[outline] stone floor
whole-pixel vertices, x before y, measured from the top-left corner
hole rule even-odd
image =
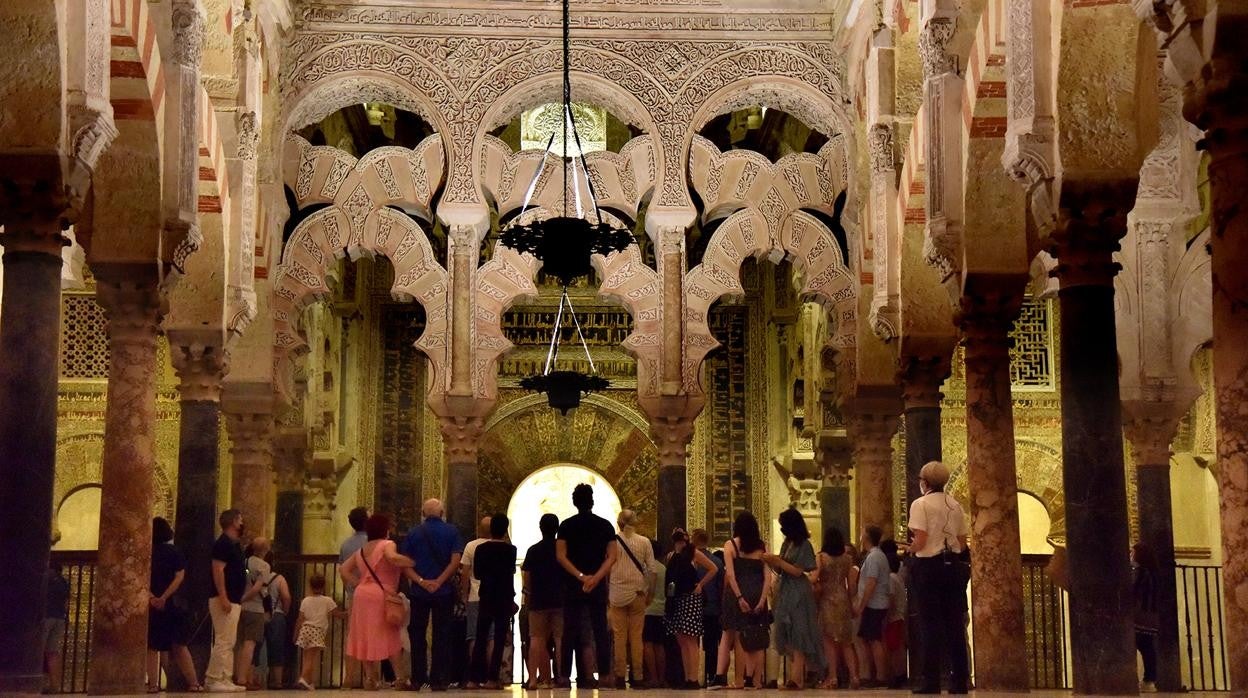
[[[631,694],[641,698],[649,696],[687,695],[691,692],[668,690],[640,691],[594,691],[560,690],[524,691],[517,686],[509,689],[497,691],[455,691],[437,694],[423,691],[422,695],[437,695],[449,698],[522,698],[529,696],[536,698],[593,698],[596,692],[600,698],[624,697]],[[811,690],[803,693],[810,694],[863,698],[898,698],[910,696],[909,692],[876,690],[868,691],[821,691]],[[706,692],[707,695],[758,698],[792,698],[795,692],[776,690],[760,690],[756,691],[728,691]],[[331,698],[372,698],[394,692],[390,691],[373,692],[353,690],[322,689],[316,692]],[[1071,691],[1033,691],[1028,694],[1029,698],[1071,698]],[[307,695],[305,691],[252,691],[240,695],[261,696],[284,696]],[[1173,695],[1188,698],[1223,696],[1227,694],[1193,692],[1185,694],[1153,694],[1158,696]],[[1000,696],[1004,698],[1018,698],[1019,694],[975,692],[974,696],[985,698]],[[145,695],[136,695],[128,698],[150,698]]]

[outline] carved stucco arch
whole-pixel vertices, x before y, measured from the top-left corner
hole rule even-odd
[[[1058,540],[1065,538],[1066,520],[1061,449],[1048,444],[1025,438],[1017,438],[1014,443],[1017,462],[1017,491],[1034,496],[1042,503],[1050,517],[1049,537]],[[953,472],[946,490],[965,506],[969,506],[971,495],[967,478],[967,464],[965,460],[949,464]]]

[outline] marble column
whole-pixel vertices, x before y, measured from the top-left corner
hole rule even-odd
[[[271,532],[273,484],[272,468],[273,452],[272,443],[274,423],[271,400],[247,400],[235,405],[228,397],[225,406],[232,458],[231,483],[231,507],[242,512],[246,531],[243,537],[244,542],[258,536],[270,537]]]
[[[902,389],[906,455],[906,503],[912,502],[920,496],[918,482],[918,471],[928,462],[942,459],[941,402],[943,395],[939,389],[950,374],[952,343],[949,352],[925,355],[903,355],[899,360],[898,378]]]
[[[1025,691],[1029,688],[1018,506],[1009,349],[1011,345],[1009,333],[1020,310],[1025,279],[1007,281],[1002,288],[988,288],[968,282],[957,317],[965,343],[967,426],[967,477],[971,502],[973,618],[977,689],[992,691]]]
[[[0,242],[4,246],[3,303],[0,326],[0,454],[0,512],[0,538],[9,549],[0,568],[0,657],[0,693],[38,693],[43,686],[41,646],[44,588],[50,546],[55,468],[62,248],[66,243],[57,214],[27,218],[3,217],[5,231]]]
[[[1126,231],[1126,216],[1135,201],[1135,180],[1077,181],[1063,182],[1058,224],[1050,239],[1051,252],[1058,261],[1054,274],[1059,281],[1063,466],[1070,586],[1071,651],[1075,691],[1082,694],[1134,695],[1138,690],[1129,551],[1131,546],[1124,466],[1113,280],[1120,266],[1111,259]]]
[[[1163,692],[1176,692],[1182,690],[1181,657],[1178,621],[1177,587],[1170,469],[1171,443],[1177,431],[1181,414],[1168,418],[1151,418],[1137,414],[1124,421],[1124,431],[1132,447],[1137,486],[1137,509],[1139,516],[1139,540],[1147,542],[1155,553],[1161,574],[1157,582],[1157,603],[1160,620],[1157,644],[1158,654],[1157,688]],[[1124,410],[1129,412],[1136,411],[1124,404]]]
[[[666,541],[672,530],[679,527],[688,529],[687,514],[687,467],[688,449],[693,433],[693,418],[682,417],[651,419],[651,430],[658,447],[659,456],[657,485],[658,491],[657,536],[660,541]]]
[[[229,360],[220,344],[170,330],[171,361],[179,380],[180,409],[178,475],[176,494],[175,543],[187,560],[186,577],[179,592],[190,608],[193,623],[197,625],[207,614],[207,601],[213,594],[211,574],[211,552],[217,534],[220,409],[222,384]],[[211,642],[210,634],[199,633],[192,638],[191,651],[197,661],[206,664]]]
[[[893,451],[891,442],[897,431],[899,419],[897,414],[890,412],[869,412],[854,410],[849,415],[847,427],[852,444],[853,467],[857,484],[857,513],[854,530],[847,532],[847,541],[854,541],[863,528],[869,525],[877,525],[887,532],[896,531],[892,486]]]
[[[1248,27],[1242,8],[1219,6],[1216,20],[1217,38],[1207,37],[1216,54],[1185,92],[1185,116],[1206,131],[1202,144],[1210,157],[1209,171],[1212,206],[1211,259],[1213,286],[1214,387],[1216,395],[1217,443],[1223,551],[1227,551],[1223,564],[1227,649],[1231,690],[1242,695],[1248,688],[1248,460],[1248,350],[1248,222],[1248,118],[1248,78],[1243,70],[1245,46],[1240,38]],[[1206,31],[1212,18],[1205,18]]]
[[[472,379],[473,337],[472,322],[474,286],[473,277],[478,255],[478,238],[474,227],[459,225],[452,227],[449,234],[451,265],[451,383],[449,394],[455,396],[471,396],[473,392]],[[474,478],[473,495],[475,510],[475,482]],[[475,452],[473,462],[475,469]]]
[[[302,553],[304,514],[304,489],[306,469],[304,461],[306,454],[306,437],[302,429],[283,429],[275,439],[273,467],[276,485],[276,506],[274,526],[274,551],[282,556]]]
[[[447,479],[445,504],[447,512],[447,520],[458,528],[465,542],[474,538],[478,520],[478,481],[477,448],[484,422],[477,416],[460,417],[454,416],[444,416],[439,419],[443,439],[447,471]]]
[[[98,298],[107,315],[110,356],[102,470],[99,547],[95,576],[89,694],[143,693],[145,671],[151,546],[151,519],[154,500],[155,440],[155,384],[157,340],[163,305],[158,267],[154,264],[94,265]]]

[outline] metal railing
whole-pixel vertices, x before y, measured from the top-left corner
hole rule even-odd
[[[93,596],[96,562],[96,551],[78,552],[54,552],[51,559],[60,564],[62,574],[69,583],[70,592],[68,601],[66,630],[61,649],[62,664],[61,673],[62,691],[68,693],[83,693],[87,691],[92,624]]]
[[[1224,630],[1222,568],[1217,566],[1178,565],[1176,569],[1180,651],[1184,684],[1191,690],[1208,691],[1224,691],[1229,689],[1228,671]]]
[[[1072,683],[1069,669],[1067,607],[1066,593],[1051,580],[1045,572],[1051,557],[1047,555],[1024,555],[1023,560],[1023,579],[1024,613],[1027,658],[1031,689],[1070,689]]]

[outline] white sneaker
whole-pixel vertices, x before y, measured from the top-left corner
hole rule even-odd
[[[1157,688],[1154,682],[1143,682],[1140,689],[1140,693],[1157,693]]]
[[[294,683],[296,687],[302,690],[310,691],[314,691],[315,689],[312,685],[307,682],[301,677]]]

